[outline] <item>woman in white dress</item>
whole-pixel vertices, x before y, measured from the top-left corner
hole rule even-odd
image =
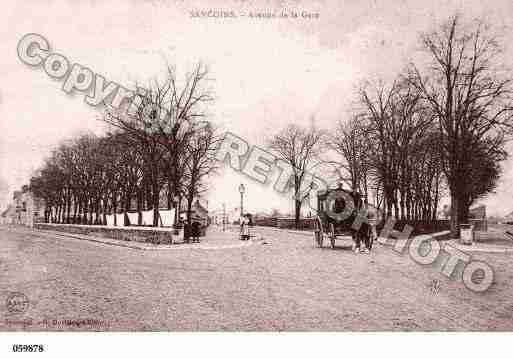
[[[247,216],[243,216],[240,221],[241,227],[241,239],[244,240],[249,240],[250,238],[249,219],[248,220]]]

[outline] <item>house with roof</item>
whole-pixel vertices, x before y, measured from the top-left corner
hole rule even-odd
[[[1,221],[5,224],[12,224],[25,225],[33,228],[35,222],[44,221],[44,212],[45,208],[44,201],[34,196],[25,185],[21,191],[14,191],[11,204],[9,204],[7,209],[1,214]]]
[[[9,204],[7,208],[0,214],[0,224],[4,225],[13,224],[14,224],[16,216],[16,210],[14,205],[13,204]]]
[[[208,209],[200,203],[199,199],[198,198],[195,202],[194,200],[191,210],[192,214],[192,218],[197,219],[198,219],[205,225],[207,225],[209,221]],[[180,217],[182,220],[186,220],[187,216],[187,206],[186,201],[184,201],[181,206],[180,211]]]
[[[487,227],[486,205],[480,205],[475,206],[469,209],[469,223],[473,225],[475,230],[478,231],[487,231],[488,225]]]

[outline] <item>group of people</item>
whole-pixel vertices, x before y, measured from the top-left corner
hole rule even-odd
[[[180,219],[180,223],[185,230],[184,237],[185,241],[188,242],[192,240],[193,244],[195,242],[200,242],[200,238],[202,230],[202,225],[199,219],[194,218],[191,224],[189,225],[186,220],[187,219]]]

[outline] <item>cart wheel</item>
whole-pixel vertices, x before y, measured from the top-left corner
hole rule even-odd
[[[330,223],[330,236],[331,248],[334,249],[335,247],[335,231],[333,223]]]
[[[314,223],[314,233],[313,231],[314,246],[322,248],[323,242],[323,228],[321,219],[317,216]]]

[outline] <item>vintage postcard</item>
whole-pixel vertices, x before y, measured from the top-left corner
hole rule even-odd
[[[2,3],[0,115],[0,331],[21,333],[98,332],[105,336],[121,332],[199,333],[324,332],[507,332],[513,330],[513,169],[511,160],[513,131],[513,2],[464,1],[215,1],[55,0]],[[7,339],[7,352],[50,352],[46,341]]]

